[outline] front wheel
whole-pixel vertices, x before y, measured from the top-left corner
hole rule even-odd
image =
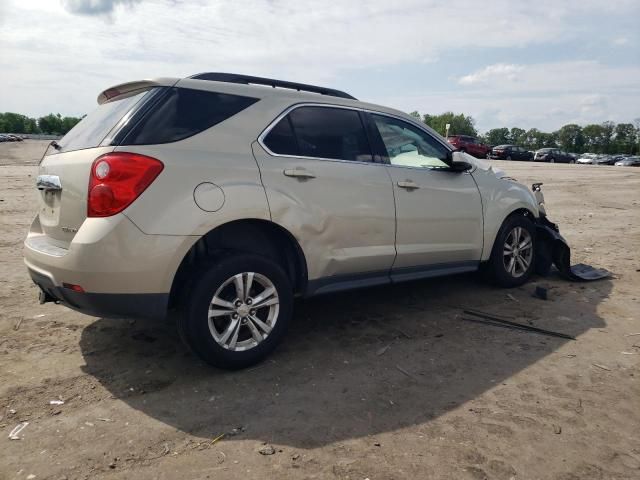
[[[522,285],[529,279],[535,267],[535,225],[526,217],[519,215],[513,215],[505,220],[496,238],[488,266],[488,272],[492,280],[498,285],[509,288]]]
[[[186,310],[178,322],[181,336],[192,350],[206,362],[216,367],[232,369],[244,368],[260,361],[274,350],[283,337],[293,312],[293,293],[290,281],[279,265],[261,256],[240,254],[229,257],[213,264],[198,275]]]
[[[512,160],[511,154],[510,156],[509,154],[506,158],[506,160]]]
[[[555,163],[555,159],[553,158],[552,158],[548,161],[551,163]]]

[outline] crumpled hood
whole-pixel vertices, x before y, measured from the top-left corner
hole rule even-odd
[[[472,164],[476,168],[489,172],[493,172],[498,178],[502,178],[508,175],[503,170],[492,165],[487,161],[475,157],[465,152],[454,152],[453,155],[456,156],[462,155],[464,157],[460,159]]]

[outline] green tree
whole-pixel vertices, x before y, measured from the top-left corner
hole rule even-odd
[[[615,126],[615,153],[634,153],[637,139],[637,134],[636,129],[632,123],[622,123]]]
[[[582,129],[584,137],[585,145],[586,150],[592,153],[604,153],[605,144],[606,144],[605,138],[606,134],[604,129],[602,125],[594,124],[589,124]]]
[[[60,115],[49,114],[45,116],[38,119],[38,125],[42,133],[58,135],[62,134],[63,129],[62,124],[62,119]]]
[[[570,152],[583,153],[584,149],[585,140],[582,129],[583,128],[576,124],[570,124],[562,126],[557,132],[557,135],[559,146],[563,149]]]
[[[442,135],[445,135],[446,131],[446,124],[450,124],[449,135],[467,135],[477,137],[478,133],[475,127],[475,120],[470,116],[466,116],[463,114],[456,114],[452,112],[447,112],[437,115],[433,115],[425,114],[423,117],[423,122],[428,125]]]
[[[510,144],[510,132],[508,128],[495,128],[490,130],[484,135],[484,139],[487,144],[495,146],[503,144]]]
[[[61,129],[60,133],[65,134],[70,130],[81,120],[80,118],[72,117],[63,117],[61,121]]]
[[[526,130],[516,127],[512,127],[509,134],[510,143],[521,146],[524,146],[525,141],[526,137]]]
[[[615,129],[615,122],[607,121],[602,123],[603,141],[603,153],[614,153],[615,146],[613,142],[613,137]]]

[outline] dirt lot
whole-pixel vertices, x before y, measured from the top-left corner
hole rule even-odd
[[[485,285],[474,275],[370,289],[298,302],[294,323],[283,345],[268,361],[253,369],[231,373],[205,367],[184,349],[170,323],[95,319],[52,304],[39,305],[21,259],[21,243],[35,211],[34,173],[45,143],[28,141],[23,144],[0,144],[0,376],[0,479],[82,478],[241,479],[287,478],[388,479],[421,478],[454,479],[640,479],[640,334],[640,295],[640,169],[631,168],[495,162],[524,183],[543,181],[550,217],[558,223],[573,248],[574,259],[610,269],[616,275],[610,280],[575,285],[555,277],[538,278],[521,288],[507,291]],[[572,341],[466,322],[459,319],[463,306],[510,316],[534,325],[575,335]],[[548,301],[531,297],[536,284],[550,287]],[[10,431],[22,421],[29,422],[16,440],[8,440]],[[259,453],[265,442],[276,449],[272,456]],[[48,404],[61,398],[64,405]]]

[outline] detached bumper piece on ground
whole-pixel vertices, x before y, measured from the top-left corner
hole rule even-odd
[[[556,267],[562,277],[570,281],[582,282],[598,280],[608,278],[611,274],[607,269],[597,268],[584,264],[578,264],[571,266],[570,256],[571,256],[570,248],[567,242],[559,232],[559,227],[548,219],[544,211],[544,201],[541,190],[542,183],[536,183],[531,187],[540,204],[540,216],[536,223],[538,240],[536,254],[536,273],[547,277],[551,272],[552,266]]]

